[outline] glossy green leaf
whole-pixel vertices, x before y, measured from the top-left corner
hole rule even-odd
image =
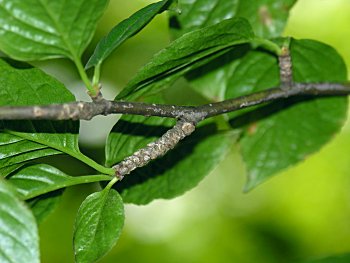
[[[9,181],[15,186],[18,192],[23,199],[30,199],[37,196],[60,189],[68,187],[74,185],[95,182],[104,181],[108,181],[112,179],[112,177],[104,175],[98,175],[74,176],[76,177],[69,176],[57,169],[49,165],[43,164],[37,164],[31,166],[25,167],[9,177]]]
[[[233,127],[247,127],[241,142],[241,149],[248,172],[247,190],[252,188],[283,169],[303,160],[312,153],[318,150],[334,136],[340,129],[346,117],[347,107],[347,99],[343,97],[326,97],[314,99],[310,98],[293,98],[273,103],[255,110],[231,115],[236,117],[231,120]],[[324,44],[309,40],[293,40],[291,44],[291,51],[294,75],[294,80],[298,82],[341,82],[346,81],[347,73],[345,65],[342,59],[334,49]],[[229,88],[226,93],[226,98],[230,98],[277,86],[279,82],[277,60],[273,55],[257,51],[253,51],[243,59],[230,79]]]
[[[80,152],[78,145],[78,140],[79,122],[67,121],[36,121],[23,120],[19,121],[0,121],[0,147],[2,154],[0,154],[0,168],[9,167],[26,161],[45,156],[61,153],[66,153],[103,172],[109,173],[108,171],[91,160]],[[17,105],[41,105],[74,101],[74,97],[60,82],[36,68],[28,68],[16,69],[0,59],[0,106]]]
[[[107,36],[101,39],[96,48],[93,54],[90,58],[86,66],[86,70],[87,69],[100,64],[115,50],[123,43],[128,39],[133,36],[145,27],[157,14],[161,13],[166,10],[166,9],[173,0],[164,0],[159,2],[151,4],[138,11],[128,18],[124,20],[114,27]]]
[[[43,157],[55,155],[60,154],[62,154],[62,152],[46,147],[42,149],[32,151],[28,151],[24,150],[24,151],[14,156],[6,158],[0,159],[0,176],[5,177],[17,170],[22,166],[26,164],[29,161],[37,159]],[[11,148],[17,146],[15,145],[9,144],[6,148]]]
[[[13,0],[9,1],[0,1],[0,50],[13,58],[24,61],[37,60],[59,57],[66,57],[75,60],[79,58],[89,43],[94,33],[99,19],[108,3],[108,0],[77,0],[73,1],[57,0]]]
[[[5,263],[39,263],[39,242],[38,231],[34,217],[28,208],[17,198],[15,189],[3,179],[0,179],[0,255],[0,262]]]
[[[229,133],[219,133],[215,123],[210,122],[198,128],[192,135],[185,139],[163,157],[152,162],[145,167],[137,169],[115,185],[121,194],[125,202],[140,204],[146,204],[155,199],[170,199],[180,195],[196,186],[204,177],[210,173],[213,169],[225,156],[233,141],[233,135]],[[106,157],[108,166],[115,164],[162,135],[170,128],[174,125],[174,121],[168,119],[153,117],[147,118],[140,116],[123,116],[114,127],[109,135],[106,148]]]
[[[219,52],[228,51],[241,44],[250,42],[254,40],[254,34],[248,22],[243,19],[229,19],[217,24],[201,29],[186,34],[174,41],[167,47],[155,55],[148,64],[145,65],[127,85],[123,91],[117,97],[117,99],[125,99],[131,96],[139,96],[150,91],[155,92],[159,90],[163,85],[159,83],[175,74],[184,74],[189,67],[193,67],[194,64],[199,63],[203,60],[207,60],[211,57],[214,58]]]
[[[27,204],[30,208],[38,224],[42,223],[49,215],[53,212],[60,202],[62,198],[63,190],[62,189],[42,195],[26,201]]]
[[[179,0],[179,7],[181,10],[181,14],[173,14],[170,18],[170,27],[173,38],[177,38],[188,32],[212,25],[229,18],[242,17],[249,21],[256,35],[261,36],[266,38],[277,37],[281,35],[288,18],[289,11],[296,0],[279,1],[271,0],[259,0],[255,1],[237,0],[228,0],[224,1],[218,0],[209,1],[205,0]],[[250,48],[249,46],[243,46],[219,57],[213,61],[193,71],[186,75],[186,79],[190,81],[191,86],[198,92],[213,101],[219,101],[223,100],[225,92],[228,82],[240,60]]]
[[[107,188],[100,192],[93,193],[86,198],[81,205],[78,212],[75,224],[74,235],[74,245],[75,259],[77,263],[87,263],[94,262],[100,258],[110,250],[115,244],[120,236],[124,221],[124,209],[123,202],[119,194],[115,190]]]

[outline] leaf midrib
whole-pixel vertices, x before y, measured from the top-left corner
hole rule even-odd
[[[44,2],[43,0],[38,0],[43,7],[46,11],[61,37],[68,50],[71,54],[72,55],[71,59],[74,61],[78,60],[79,59],[79,55],[77,54],[75,49],[73,47],[69,41],[69,39],[68,35],[64,33],[66,31],[62,29],[60,24],[55,18],[52,12],[51,11]]]

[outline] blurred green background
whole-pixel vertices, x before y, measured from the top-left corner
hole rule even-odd
[[[223,263],[230,262],[296,262],[300,260],[350,252],[350,122],[348,121],[340,134],[318,153],[312,156],[302,163],[280,174],[246,195],[242,191],[245,180],[244,165],[235,146],[227,158],[197,187],[183,196],[170,201],[156,201],[146,206],[127,205],[125,227],[117,246],[99,262],[166,262],[202,263],[211,262]],[[299,0],[292,11],[285,34],[298,38],[311,38],[325,42],[336,48],[346,61],[350,70],[350,0]],[[102,80],[106,97],[111,99],[135,72],[142,65],[156,52],[169,42],[166,15],[161,15],[138,35],[127,42],[107,62],[103,68]],[[81,202],[92,191],[98,189],[97,185],[68,188],[56,211],[40,226],[42,262],[52,263],[73,262],[72,237],[74,218]],[[88,122],[83,122],[81,143],[84,152],[102,161],[104,139],[117,117],[101,118]],[[87,53],[91,53],[99,38],[107,33],[114,25],[151,1],[135,0],[131,1],[111,0],[109,8],[101,21],[96,35]],[[60,78],[81,100],[87,97],[79,88],[80,83],[72,65],[64,60],[42,65],[45,69]],[[61,164],[67,170],[77,171],[81,174],[87,172],[86,168],[66,157],[62,157]],[[177,87],[170,92],[179,92]]]

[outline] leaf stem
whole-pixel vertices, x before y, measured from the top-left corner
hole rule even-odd
[[[267,39],[261,38],[256,37],[252,42],[254,44],[258,46],[261,46],[266,49],[272,52],[278,56],[280,56],[282,53],[282,49],[279,45],[272,41]]]
[[[96,97],[98,93],[98,89],[95,88],[92,84],[88,77],[80,59],[81,58],[76,57],[75,56],[73,60],[76,66],[81,79],[84,83],[88,91],[88,93],[92,98]]]
[[[37,120],[41,119],[52,120],[64,120],[71,119],[76,120],[80,119],[89,120],[95,116],[99,115],[120,114],[166,117],[170,118],[183,119],[196,123],[207,118],[249,107],[264,103],[296,96],[344,96],[350,94],[350,83],[292,83],[291,89],[285,90],[280,86],[260,91],[255,93],[218,102],[197,106],[186,106],[133,102],[101,100],[92,102],[75,102],[60,104],[24,106],[6,106],[0,107],[0,120],[21,120],[26,119]],[[111,169],[103,167],[102,170],[99,164],[91,164],[89,158],[85,156],[83,161],[99,171]],[[83,155],[73,151],[69,152],[65,149],[53,147],[74,156],[72,157]],[[19,133],[22,138],[24,133]],[[106,174],[112,174],[111,171]]]
[[[92,84],[94,89],[97,90],[99,87],[100,73],[101,65],[100,63],[96,65],[94,69],[94,72]]]
[[[108,190],[107,191],[110,189],[111,189],[111,188],[119,179],[116,177],[114,177],[107,185],[104,190]]]
[[[99,164],[92,159],[80,153],[81,154],[78,154],[73,151],[71,152],[65,152],[68,154],[77,159],[81,161],[87,165],[91,167],[97,171],[103,173],[103,174],[112,175],[112,177],[115,173],[114,169],[110,168],[108,168]]]

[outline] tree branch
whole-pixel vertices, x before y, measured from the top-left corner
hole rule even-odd
[[[69,119],[76,120],[80,119],[85,120],[89,120],[98,115],[121,114],[166,117],[185,120],[195,124],[204,119],[218,115],[273,101],[298,96],[342,96],[350,94],[350,84],[328,83],[292,83],[292,87],[287,89],[282,87],[273,88],[247,95],[214,103],[197,106],[183,106],[160,104],[151,104],[136,102],[112,101],[101,99],[90,102],[75,102],[60,104],[29,106],[8,106],[0,107],[0,120],[20,120],[24,119],[37,120],[41,119],[50,120],[65,120]]]
[[[195,125],[193,123],[182,120],[179,120],[174,127],[170,129],[158,139],[155,141],[150,143],[145,147],[137,151],[130,156],[126,157],[123,161],[112,167],[116,171],[115,174],[118,179],[122,180],[124,176],[128,174],[134,170],[139,167],[143,167],[151,161],[156,159],[166,154],[170,150],[174,148],[179,142],[181,140],[193,133],[195,129]]]

